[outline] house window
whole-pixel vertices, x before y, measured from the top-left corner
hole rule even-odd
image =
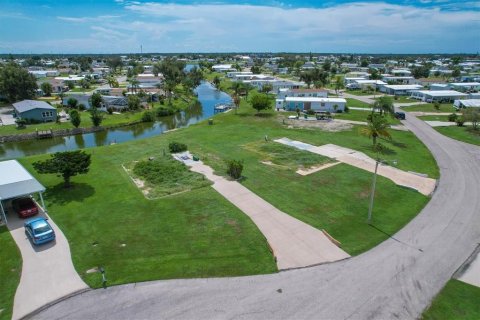
[[[323,107],[325,107],[325,103],[322,102],[321,105]]]

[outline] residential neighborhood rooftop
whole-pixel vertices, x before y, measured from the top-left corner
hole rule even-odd
[[[14,108],[19,112],[22,113],[31,110],[40,108],[42,109],[46,109],[57,110],[52,106],[47,103],[48,102],[33,100],[25,100],[15,103],[13,103]]]

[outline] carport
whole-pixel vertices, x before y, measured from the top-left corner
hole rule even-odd
[[[17,160],[9,160],[0,162],[0,204],[1,214],[0,219],[7,223],[6,213],[4,203],[4,201],[11,199],[38,193],[41,201],[42,210],[46,211],[45,205],[43,199],[42,193],[45,191],[45,187],[38,182]]]

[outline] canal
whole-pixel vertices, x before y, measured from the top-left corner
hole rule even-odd
[[[39,140],[30,140],[18,142],[12,142],[0,144],[0,159],[8,159],[24,157],[31,155],[66,151],[106,145],[114,143],[120,143],[132,140],[146,138],[158,135],[173,129],[185,127],[203,120],[214,115],[214,105],[221,103],[231,103],[231,97],[227,94],[217,90],[208,82],[204,82],[195,89],[198,96],[199,103],[194,104],[185,110],[174,115],[166,117],[159,118],[159,121],[152,123],[142,123],[134,125],[121,127],[94,133]]]

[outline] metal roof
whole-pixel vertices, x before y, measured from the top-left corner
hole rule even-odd
[[[455,100],[455,102],[454,104],[458,106],[459,105],[460,105],[467,108],[470,107],[480,107],[480,99],[470,99],[468,100]]]
[[[45,187],[38,182],[17,160],[0,161],[0,200],[3,200],[45,191]]]
[[[418,93],[434,97],[457,97],[468,96],[468,95],[457,91],[451,90],[431,90],[429,91],[418,91]]]
[[[313,97],[287,97],[286,96],[285,101],[290,102],[329,102],[343,103],[346,103],[346,100],[342,98],[331,98]]]
[[[384,85],[385,88],[388,88],[394,90],[417,90],[423,88],[423,86],[419,85]]]
[[[24,100],[13,104],[14,107],[17,112],[21,113],[35,109],[43,109],[56,110],[54,107],[43,101],[29,100]]]

